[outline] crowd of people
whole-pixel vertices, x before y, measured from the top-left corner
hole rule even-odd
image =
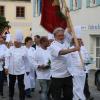
[[[88,65],[89,67],[91,63],[90,60],[90,56],[84,45],[83,41],[82,41],[81,37],[77,36],[79,46],[77,46],[75,40],[71,34],[71,29],[69,28],[65,30],[61,28],[58,28],[53,31],[53,35],[49,34],[47,38],[47,36],[43,36],[35,35],[33,41],[33,38],[29,36],[26,37],[23,44],[23,35],[21,31],[17,30],[13,39],[13,41],[7,41],[10,39],[4,39],[2,35],[0,37],[0,98],[4,98],[3,88],[4,84],[4,75],[6,75],[9,89],[9,100],[14,100],[15,83],[16,84],[18,84],[19,94],[19,100],[25,100],[25,98],[30,98],[32,97],[31,93],[32,91],[34,92],[38,81],[40,89],[40,100],[93,100],[93,98],[90,93],[89,89],[88,80]],[[82,59],[80,59],[79,52],[81,53],[82,57]]]

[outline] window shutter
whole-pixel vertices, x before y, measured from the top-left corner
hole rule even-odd
[[[73,0],[70,0],[70,10],[73,10]]]
[[[82,7],[82,0],[78,0],[78,9],[81,9]]]

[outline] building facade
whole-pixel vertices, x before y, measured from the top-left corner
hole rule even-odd
[[[100,12],[99,14],[100,8],[100,0],[69,0],[68,2],[69,8],[71,12],[71,16],[72,20],[74,26],[81,26],[81,36],[83,39],[85,45],[88,49],[91,55],[95,60],[96,62],[96,64],[95,64],[97,68],[100,68]]]
[[[10,29],[11,34],[14,34],[17,29],[18,29],[22,30],[25,36],[30,34],[32,26],[32,5],[31,0],[0,0],[0,14],[1,16],[5,16],[8,21],[9,21],[11,26],[11,31]]]

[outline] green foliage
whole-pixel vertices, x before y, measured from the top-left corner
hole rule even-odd
[[[9,21],[6,21],[6,18],[2,16],[0,16],[0,33],[6,28],[4,27],[9,27]]]

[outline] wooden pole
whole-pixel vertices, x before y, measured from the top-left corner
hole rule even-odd
[[[71,30],[73,32],[71,32],[75,42],[76,46],[80,46],[79,45],[75,32],[72,22],[69,10],[68,11],[68,7],[65,0],[64,1],[64,6],[66,10],[66,13],[68,26]],[[81,61],[81,65],[82,65],[84,69],[85,71],[85,69],[82,56],[80,51],[79,50],[79,54]]]

